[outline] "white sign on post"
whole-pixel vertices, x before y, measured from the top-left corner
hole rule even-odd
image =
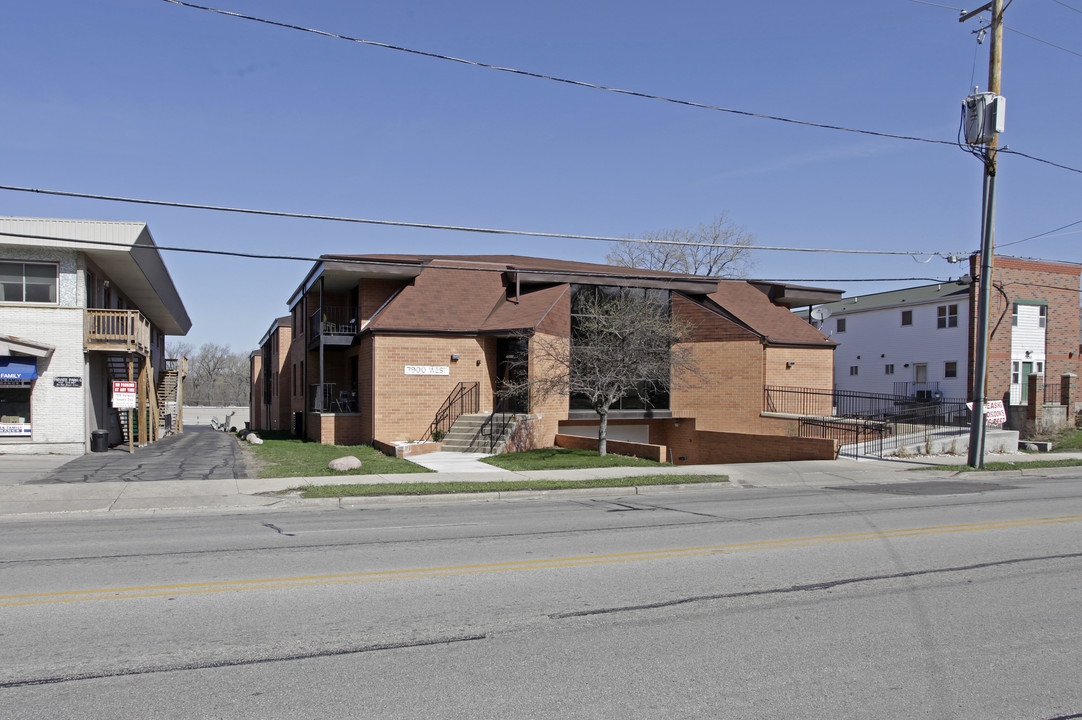
[[[1003,425],[1007,420],[1007,414],[1002,400],[990,400],[985,403],[984,409],[986,425]],[[974,405],[971,401],[965,404],[972,412]]]
[[[136,389],[137,383],[134,381],[113,381],[112,388],[112,407],[116,409],[133,409],[137,407],[137,393]]]
[[[449,366],[423,366],[405,365],[404,375],[449,375]]]

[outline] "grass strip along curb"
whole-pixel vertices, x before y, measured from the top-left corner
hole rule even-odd
[[[1082,466],[1082,458],[1069,458],[1067,459],[1026,461],[1020,462],[985,462],[983,469],[977,469],[967,466],[955,467],[959,472],[1002,471],[1065,467],[1077,467]]]
[[[728,475],[678,475],[666,474],[576,481],[560,480],[532,480],[425,483],[354,484],[307,486],[294,489],[301,491],[305,499],[365,496],[406,495],[411,496],[449,494],[520,491],[539,491],[569,489],[586,489],[698,484],[728,482]]]

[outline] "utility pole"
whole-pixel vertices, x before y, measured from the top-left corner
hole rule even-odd
[[[997,165],[998,134],[994,128],[990,138],[985,144],[984,159],[984,178],[982,200],[981,247],[980,253],[981,265],[978,281],[978,316],[977,321],[973,386],[973,409],[968,452],[968,465],[975,468],[983,468],[985,444],[985,407],[987,390],[989,322],[993,273],[995,201],[995,184]],[[989,9],[992,13],[988,93],[1000,96],[1003,28],[1002,24],[1003,0],[994,0],[978,9],[962,15],[958,21],[963,22]]]

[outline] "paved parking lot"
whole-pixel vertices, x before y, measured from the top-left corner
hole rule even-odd
[[[188,426],[182,434],[174,435],[129,453],[126,445],[114,448],[104,453],[92,453],[81,456],[0,456],[0,485],[36,484],[205,480],[243,478],[248,476],[239,442],[233,435],[215,431],[203,426]]]

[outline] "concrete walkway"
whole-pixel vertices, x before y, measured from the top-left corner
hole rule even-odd
[[[453,501],[476,502],[579,494],[620,496],[712,488],[735,491],[748,488],[813,488],[884,483],[915,483],[951,478],[967,482],[987,481],[992,477],[1008,478],[1028,474],[1078,474],[1078,468],[973,473],[957,476],[951,467],[912,474],[910,469],[939,464],[964,465],[965,456],[941,456],[919,459],[862,461],[845,460],[665,467],[643,467],[514,472],[484,466],[486,470],[457,472],[270,479],[218,478],[137,482],[111,481],[89,482],[41,482],[51,470],[46,466],[56,460],[0,455],[0,475],[8,480],[0,485],[0,521],[12,521],[28,514],[84,512],[106,516],[116,513],[239,512],[305,507],[351,506],[358,507],[395,503],[446,502]],[[652,486],[618,488],[424,496],[394,496],[308,500],[276,493],[307,485],[350,483],[388,483],[557,479],[576,480],[658,474],[726,474],[731,481],[714,485]],[[986,462],[1003,461],[1025,462],[1037,459],[1082,458],[1082,454],[1051,453],[1039,455],[989,455]],[[28,473],[21,483],[9,482],[19,471]],[[477,460],[460,461],[463,468]]]

